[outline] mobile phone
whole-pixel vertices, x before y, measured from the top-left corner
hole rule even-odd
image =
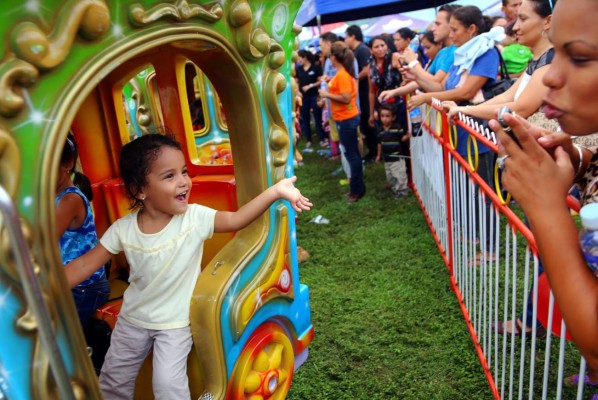
[[[509,107],[505,106],[504,106],[499,109],[497,117],[498,122],[500,123],[504,131],[516,142],[519,147],[521,147],[521,146],[518,140],[512,131],[511,127],[505,122],[503,116],[507,113],[514,115],[516,115]]]

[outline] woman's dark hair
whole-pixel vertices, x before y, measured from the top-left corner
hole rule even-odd
[[[162,134],[152,133],[140,137],[128,143],[122,147],[120,156],[119,165],[121,174],[128,197],[129,195],[132,210],[143,205],[142,201],[137,198],[139,193],[147,183],[147,177],[150,171],[152,163],[156,160],[161,152],[162,147],[170,147],[178,150],[182,150],[180,144],[170,137]]]
[[[543,18],[545,18],[551,15],[553,9],[557,2],[557,0],[528,0],[533,6],[534,11]]]
[[[426,31],[423,36],[422,41],[425,39],[432,44],[437,45],[440,43],[435,41],[435,40],[433,31]],[[421,44],[421,41],[420,42]]]
[[[402,27],[404,28],[400,28],[396,33],[397,33],[405,40],[409,39],[413,39],[416,35],[416,32],[407,27]]]
[[[489,31],[491,27],[491,17],[485,17],[477,6],[464,6],[455,10],[452,14],[451,18],[454,18],[461,23],[464,27],[468,27],[471,25],[475,25],[477,29],[476,35]]]
[[[332,43],[331,50],[331,54],[335,57],[338,62],[340,62],[349,73],[352,77],[355,76],[354,63],[354,55],[352,51],[348,47],[346,43],[339,41]]]
[[[71,173],[73,174],[73,184],[78,187],[88,200],[89,201],[93,201],[93,193],[90,180],[86,175],[76,170],[76,165],[78,158],[78,148],[73,133],[69,132],[61,154],[60,165],[72,165]]]
[[[313,55],[311,52],[304,50],[299,50],[298,52],[298,56],[307,59],[309,63],[313,63],[314,62]]]

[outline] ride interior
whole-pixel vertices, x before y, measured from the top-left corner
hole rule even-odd
[[[0,330],[3,340],[0,350],[0,399],[101,398],[96,373],[104,354],[96,345],[92,363],[62,269],[54,210],[55,188],[60,155],[68,132],[73,131],[80,150],[80,169],[92,180],[94,194],[93,208],[100,237],[112,222],[130,212],[117,167],[121,147],[135,138],[153,131],[170,131],[182,145],[193,185],[190,201],[222,210],[234,210],[280,179],[292,175],[292,101],[295,88],[290,84],[299,28],[292,25],[301,1],[174,1],[32,0],[2,4],[0,31],[2,60],[0,64],[0,201],[2,205],[0,268]],[[217,234],[206,243],[201,270],[191,302],[191,322],[194,344],[187,364],[193,398],[262,399],[285,399],[295,370],[307,358],[307,347],[313,338],[308,287],[299,282],[294,211],[283,202],[277,202],[253,224],[236,234]],[[108,336],[118,316],[122,293],[126,287],[127,267],[123,257],[114,258],[111,269],[111,301],[96,312],[94,325]],[[151,361],[148,357],[137,380],[135,399],[151,398]],[[87,334],[88,342],[101,335]]]

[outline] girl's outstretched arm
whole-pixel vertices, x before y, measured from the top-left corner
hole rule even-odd
[[[215,219],[215,232],[228,232],[237,231],[247,226],[265,212],[273,202],[279,199],[288,200],[295,211],[300,212],[311,209],[312,204],[306,197],[302,196],[300,192],[293,184],[298,179],[294,176],[283,180],[268,188],[252,200],[243,206],[235,212],[217,211]]]
[[[89,278],[92,274],[109,261],[112,255],[105,247],[98,243],[98,245],[88,252],[67,264],[64,269],[67,279],[68,284],[72,288]]]

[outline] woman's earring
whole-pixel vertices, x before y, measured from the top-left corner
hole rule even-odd
[[[146,198],[145,194],[144,196],[143,194],[140,198],[141,201],[144,201]]]

